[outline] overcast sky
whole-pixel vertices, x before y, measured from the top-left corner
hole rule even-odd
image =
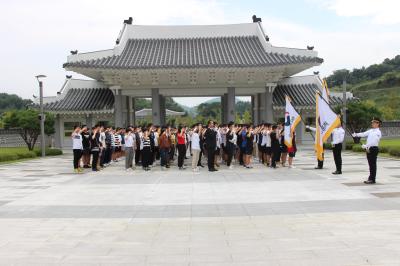
[[[153,0],[149,1],[125,0],[104,1],[100,0],[34,0],[3,1],[0,5],[0,32],[1,40],[0,59],[0,92],[14,93],[25,98],[31,98],[38,90],[34,75],[43,74],[49,76],[45,81],[45,96],[53,96],[60,89],[66,74],[72,74],[75,78],[80,76],[66,71],[61,67],[70,51],[77,49],[81,52],[93,51],[112,48],[122,25],[123,20],[132,15],[135,24],[149,25],[246,23],[251,21],[251,16],[255,14],[262,18],[264,28],[273,45],[300,48],[304,48],[308,45],[313,45],[325,61],[321,66],[311,69],[303,74],[319,71],[324,76],[329,75],[335,69],[366,66],[400,54],[400,1],[394,0],[275,0],[246,1],[210,0]],[[186,105],[193,106],[205,99],[184,99]],[[183,102],[182,98],[176,100]]]

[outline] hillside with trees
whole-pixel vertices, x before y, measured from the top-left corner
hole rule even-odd
[[[386,59],[380,64],[376,64],[358,69],[354,69],[350,71],[346,69],[337,70],[331,75],[326,78],[328,85],[333,91],[341,91],[341,88],[344,78],[347,82],[347,90],[352,92],[354,96],[366,102],[372,106],[376,106],[382,114],[383,120],[400,120],[400,55],[398,55],[392,59]]]

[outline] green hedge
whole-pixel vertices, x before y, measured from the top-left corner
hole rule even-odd
[[[41,151],[39,149],[35,149],[32,151],[27,150],[29,149],[21,148],[1,148],[3,149],[0,153],[0,162],[2,162],[13,161],[23,159],[33,158],[37,157],[41,155]],[[51,156],[60,155],[62,154],[62,150],[58,149],[52,149],[48,148],[50,149],[46,149],[46,156]]]
[[[389,154],[393,156],[400,157],[400,148],[398,147],[391,147],[393,148],[389,148]]]

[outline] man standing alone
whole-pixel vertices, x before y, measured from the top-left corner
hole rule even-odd
[[[352,136],[355,137],[367,137],[367,143],[361,146],[366,150],[367,159],[369,166],[370,174],[368,180],[363,182],[366,184],[375,184],[376,182],[377,160],[377,156],[379,152],[379,142],[381,138],[381,132],[379,128],[381,124],[381,120],[377,118],[373,118],[371,122],[371,126],[372,128],[367,131],[359,133],[353,133]]]

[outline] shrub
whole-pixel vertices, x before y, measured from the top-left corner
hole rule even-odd
[[[45,151],[46,156],[51,156],[62,155],[62,150],[53,148],[46,148]],[[41,150],[39,149],[35,150],[35,152],[37,156],[41,156]]]
[[[36,153],[32,151],[20,151],[15,153],[17,155],[17,159],[33,158],[36,157]]]

